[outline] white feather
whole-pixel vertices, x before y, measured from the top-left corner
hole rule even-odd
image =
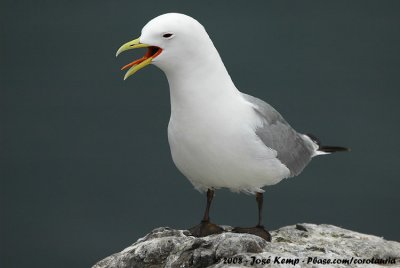
[[[262,123],[256,114],[253,105],[245,100],[232,81],[217,51],[203,26],[192,18],[185,15],[172,13],[160,16],[149,22],[142,30],[141,42],[161,47],[164,51],[151,62],[165,72],[169,83],[171,100],[171,116],[168,128],[168,137],[173,161],[180,171],[189,179],[196,189],[202,191],[211,188],[218,188],[225,187],[235,191],[241,191],[249,193],[263,192],[262,187],[268,185],[276,184],[283,179],[290,176],[290,171],[277,157],[277,152],[264,144],[254,132]],[[167,32],[173,34],[173,38],[166,40],[162,38],[162,34]]]

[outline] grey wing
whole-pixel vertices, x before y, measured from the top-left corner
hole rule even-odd
[[[310,161],[315,149],[314,149],[313,145],[302,138],[301,134],[297,133],[274,108],[265,102],[252,96],[242,93],[243,96],[246,100],[254,105],[256,113],[263,119],[263,125],[255,131],[258,136],[266,146],[277,151],[277,157],[281,162],[287,166],[290,171],[292,176],[298,175]]]

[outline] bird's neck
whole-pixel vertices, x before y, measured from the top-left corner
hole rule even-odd
[[[233,99],[231,98],[240,94],[236,88],[217,51],[215,51],[195,61],[189,62],[185,66],[163,70],[167,77],[170,89],[171,107],[171,113],[180,112],[203,112],[206,106],[210,109],[217,106],[222,100]]]

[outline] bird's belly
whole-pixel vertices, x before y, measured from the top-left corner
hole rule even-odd
[[[278,182],[282,179],[289,176],[290,172],[276,157],[276,152],[265,146],[258,138],[251,127],[235,123],[228,125],[221,129],[217,126],[213,126],[211,121],[203,124],[199,123],[190,126],[170,121],[168,129],[168,136],[173,160],[178,169],[185,175],[198,190],[205,190],[208,188],[219,188],[224,187],[229,188],[234,191],[256,192],[261,191],[261,187],[274,184]]]

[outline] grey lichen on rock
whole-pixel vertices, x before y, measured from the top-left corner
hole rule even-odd
[[[330,225],[298,224],[291,226],[284,227],[271,232],[273,242],[267,242],[261,238],[250,234],[240,234],[228,232],[231,228],[227,226],[223,228],[228,231],[221,234],[198,238],[191,236],[187,230],[176,230],[165,227],[155,229],[144,237],[136,241],[133,245],[98,262],[91,268],[170,267],[268,267],[379,267],[383,265],[391,267],[400,267],[400,242],[388,241],[376,236],[363,234]],[[337,262],[334,264],[323,264],[324,261]],[[345,260],[353,261],[348,265]]]

